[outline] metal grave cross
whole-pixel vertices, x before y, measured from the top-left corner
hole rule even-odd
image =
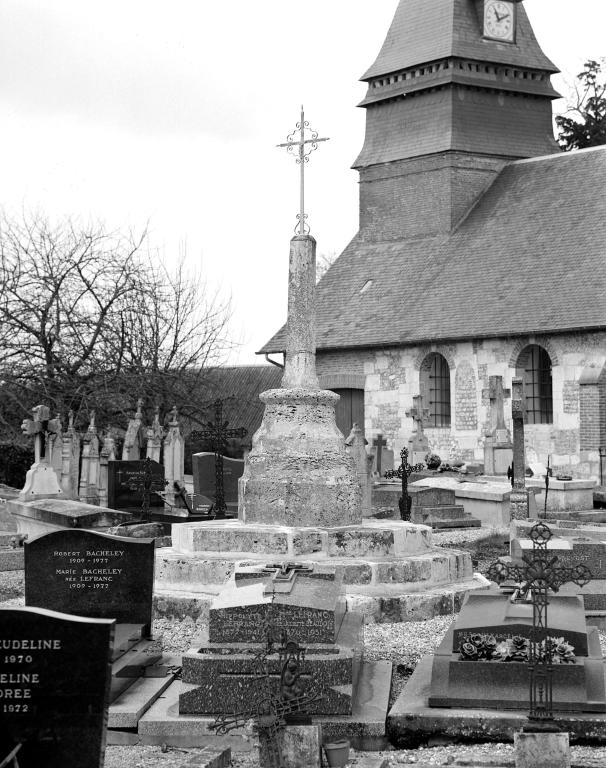
[[[520,585],[519,592],[526,594],[530,592],[533,609],[533,621],[529,646],[530,702],[529,720],[533,723],[533,729],[542,724],[545,729],[555,729],[553,722],[553,657],[551,643],[549,639],[547,610],[549,603],[548,595],[549,589],[556,593],[563,584],[571,582],[583,588],[593,577],[587,566],[581,564],[573,567],[557,566],[558,557],[550,554],[548,550],[548,543],[553,534],[548,526],[539,521],[530,529],[529,536],[533,543],[532,553],[523,555],[524,566],[515,565],[498,561],[491,565],[486,574],[489,579],[499,584],[508,579],[513,579]]]
[[[385,473],[386,479],[400,478],[402,483],[402,494],[399,500],[399,507],[401,519],[405,521],[410,521],[410,513],[412,501],[408,493],[408,479],[411,473],[423,470],[425,466],[424,463],[409,465],[408,461],[409,451],[405,446],[400,453],[401,463],[397,470],[390,470]]]
[[[143,475],[141,480],[132,479],[127,485],[129,490],[142,493],[141,519],[146,522],[150,522],[151,510],[151,494],[164,491],[168,481],[163,478],[154,477],[153,472],[153,460],[148,456],[143,462]]]
[[[297,216],[298,222],[295,233],[298,227],[300,236],[306,234],[305,229],[305,221],[308,217],[305,213],[304,196],[304,169],[305,163],[309,162],[309,157],[312,151],[317,149],[318,142],[328,141],[330,138],[318,138],[318,133],[310,128],[309,123],[304,117],[304,110],[302,105],[301,110],[301,117],[294,131],[286,137],[288,142],[276,145],[279,147],[286,147],[288,152],[294,154],[295,146],[297,149],[296,161],[300,166],[300,212]],[[299,139],[295,140],[296,133],[299,132]],[[305,137],[307,132],[308,138]]]
[[[376,448],[376,465],[379,476],[381,476],[382,472],[382,448],[387,447],[387,443],[384,439],[382,434],[378,434],[376,438],[373,441],[372,446]]]
[[[224,519],[226,510],[224,494],[223,461],[223,456],[229,438],[244,438],[249,432],[244,428],[226,429],[229,422],[223,420],[223,402],[220,398],[214,402],[214,422],[207,422],[206,429],[191,432],[191,439],[211,440],[215,456],[215,499],[212,511],[216,519]]]

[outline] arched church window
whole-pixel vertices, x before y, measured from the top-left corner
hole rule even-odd
[[[533,343],[524,348],[518,357],[516,365],[516,375],[522,378],[525,398],[525,423],[532,424],[548,424],[553,423],[552,376],[552,366],[550,356],[544,348]]]
[[[448,427],[451,423],[450,374],[450,370],[446,360],[440,353],[432,353],[423,360],[420,372],[421,393],[423,397],[423,406],[429,409],[428,427]]]

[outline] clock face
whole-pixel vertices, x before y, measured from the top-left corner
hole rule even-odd
[[[485,0],[484,15],[484,35],[499,40],[513,43],[515,35],[515,3],[503,0]]]

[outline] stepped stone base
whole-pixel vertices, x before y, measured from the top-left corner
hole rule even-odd
[[[359,678],[354,691],[351,715],[314,715],[314,724],[321,725],[324,742],[347,738],[355,749],[372,751],[385,749],[389,746],[385,734],[385,725],[391,681],[392,663],[385,661],[362,663]],[[221,736],[209,729],[215,718],[207,715],[179,715],[178,697],[192,686],[176,680],[158,699],[139,721],[137,739],[134,743],[176,746],[185,748],[209,746],[218,747],[229,747],[234,751],[251,751],[251,742],[242,728]]]
[[[393,622],[415,620],[456,612],[467,590],[487,587],[488,583],[482,576],[473,575],[470,553],[433,546],[431,529],[426,526],[391,520],[366,520],[361,525],[332,528],[300,528],[271,525],[247,525],[237,521],[206,523],[187,523],[173,527],[173,547],[157,549],[156,557],[155,611],[160,616],[188,616],[201,621],[207,619],[209,603],[233,577],[236,568],[254,564],[293,561],[319,567],[331,566],[342,581],[348,610],[363,614],[367,622]]]
[[[453,528],[462,528],[481,527],[481,521],[466,513],[463,505],[454,505],[450,506],[445,505],[433,507],[422,507],[412,510],[411,515],[411,523],[429,525],[434,529]]]

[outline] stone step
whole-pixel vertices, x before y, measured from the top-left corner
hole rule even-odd
[[[371,560],[364,557],[356,558],[300,558],[300,562],[318,566],[334,565],[338,575],[342,576],[346,592],[350,592],[350,585],[355,586],[356,590],[392,584],[406,585],[410,590],[418,589],[466,579],[472,576],[471,554],[467,552],[442,549],[438,547],[419,555],[406,557],[384,557]],[[166,549],[156,551],[156,590],[159,595],[162,590],[192,592],[200,590],[208,594],[216,594],[229,579],[237,566],[268,562],[267,556],[228,561],[222,558],[202,557],[198,554],[189,556]]]
[[[425,582],[412,586],[396,582],[389,583],[385,582],[378,586],[364,588],[353,585],[347,588],[346,599],[347,610],[363,614],[367,623],[392,623],[423,620],[440,615],[450,615],[458,612],[465,596],[469,591],[490,588],[490,582],[478,573],[452,584],[433,586]],[[191,618],[202,626],[208,622],[209,609],[215,595],[211,593],[173,590],[161,585],[154,590],[154,617],[159,618]]]
[[[112,702],[108,709],[108,729],[132,729],[136,728],[140,718],[175,679],[175,675],[180,660],[176,657],[163,657],[162,661],[166,671],[163,676],[153,677],[152,676],[139,678],[125,691]]]
[[[470,516],[465,518],[450,520],[430,520],[424,522],[430,526],[435,530],[448,529],[477,528],[481,527],[481,521],[480,521]]]
[[[365,557],[404,556],[422,553],[431,548],[431,532],[428,528],[396,520],[369,520],[359,525],[334,528],[294,528],[282,526],[242,524],[238,521],[195,523],[185,523],[172,528],[173,551],[185,554],[223,554],[227,557],[259,555],[275,557],[302,558],[321,554],[327,557]]]
[[[420,518],[426,515],[434,515],[445,519],[452,518],[463,517],[465,514],[465,510],[463,505],[440,505],[438,506],[412,508],[412,516]]]

